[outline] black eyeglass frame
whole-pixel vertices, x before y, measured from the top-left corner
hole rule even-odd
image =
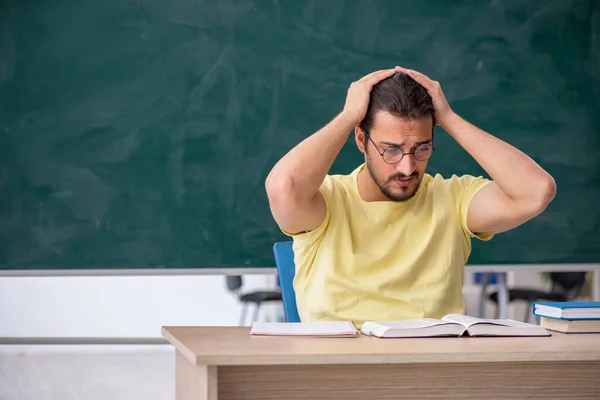
[[[370,133],[365,129],[363,129],[365,135],[368,139],[373,145],[384,161],[389,164],[397,164],[403,159],[405,155],[411,155],[418,161],[426,161],[431,158],[435,149],[433,142],[433,137],[431,143],[423,143],[418,146],[410,152],[404,153],[399,146],[391,146],[387,148],[382,152],[379,149],[372,139],[371,140]],[[401,155],[399,160],[394,162],[390,162],[386,160],[385,153],[391,149],[395,149],[399,150]],[[415,152],[422,146],[431,146],[431,151],[429,155],[426,159],[420,159],[416,157]]]

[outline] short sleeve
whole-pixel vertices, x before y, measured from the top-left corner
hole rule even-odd
[[[322,223],[318,227],[313,230],[299,233],[291,233],[280,228],[283,233],[288,236],[293,238],[296,244],[305,245],[311,245],[320,239],[326,231],[329,225],[331,218],[331,209],[334,199],[335,187],[335,183],[331,176],[327,175],[324,180],[319,189],[325,200],[326,206],[326,215]]]
[[[471,232],[467,224],[467,218],[469,207],[473,198],[476,193],[492,181],[481,176],[477,177],[469,175],[464,175],[459,177],[455,176],[451,177],[452,185],[452,191],[457,201],[459,217],[463,230],[469,237],[475,237],[481,240],[490,240],[494,235],[492,234]]]

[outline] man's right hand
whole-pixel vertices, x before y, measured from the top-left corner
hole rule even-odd
[[[364,118],[368,109],[371,91],[374,85],[387,78],[393,75],[397,70],[393,68],[391,69],[381,70],[370,73],[359,80],[352,83],[348,90],[345,104],[342,113],[348,116],[355,126],[359,125]]]

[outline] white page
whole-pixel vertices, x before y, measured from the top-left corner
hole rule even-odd
[[[486,319],[478,318],[460,314],[450,314],[443,317],[442,320],[460,323],[466,327],[476,324],[491,324],[504,326],[521,327],[525,327],[538,326],[518,321],[507,319]]]
[[[344,334],[344,335],[357,333],[356,327],[351,322],[345,321],[334,321],[330,322],[311,322],[289,323],[259,322],[254,322],[252,326],[251,334],[289,335],[310,336],[326,336]]]
[[[539,325],[535,324],[527,323],[510,319],[500,319],[496,320],[491,320],[499,324],[508,326],[517,327],[539,327]]]
[[[424,318],[423,319],[409,320],[402,321],[382,322],[366,322],[362,325],[375,324],[388,328],[395,329],[414,329],[425,328],[438,325],[442,325],[452,323],[451,321],[443,321],[434,319]]]

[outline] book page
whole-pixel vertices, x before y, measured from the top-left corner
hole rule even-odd
[[[450,314],[443,317],[442,320],[447,321],[455,322],[461,324],[467,328],[475,324],[490,324],[503,326],[520,327],[525,327],[538,326],[518,321],[507,319],[485,319],[459,314]]]
[[[256,335],[273,335],[296,336],[346,336],[355,335],[359,332],[354,325],[348,321],[333,321],[331,322],[311,322],[289,323],[259,322],[254,322],[252,325],[251,334]]]
[[[382,326],[386,328],[397,329],[414,329],[425,328],[438,325],[442,325],[456,322],[439,320],[435,319],[424,318],[422,319],[399,321],[383,322],[368,321],[364,323],[363,326],[376,325]]]

